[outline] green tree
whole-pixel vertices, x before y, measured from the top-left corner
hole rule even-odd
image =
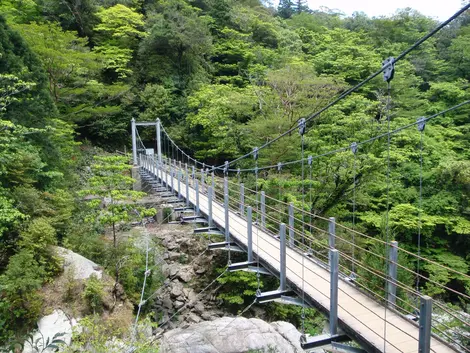
[[[285,19],[289,18],[294,14],[295,10],[294,6],[295,6],[292,0],[280,0],[278,5],[277,12],[279,16]]]

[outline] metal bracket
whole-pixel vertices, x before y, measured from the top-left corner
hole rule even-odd
[[[193,230],[193,233],[196,234],[201,234],[218,235],[223,235],[225,234],[218,229],[219,228],[213,227],[204,227],[200,228],[197,228]]]
[[[383,61],[383,67],[382,65],[383,69],[384,67],[383,74],[384,81],[389,82],[394,78],[395,68],[395,58],[393,57],[389,57]]]
[[[189,223],[196,224],[207,224],[208,222],[205,218],[197,216],[188,216],[186,217],[181,217],[180,220],[182,224],[191,224]]]
[[[273,300],[276,302],[281,303],[279,304],[293,305],[300,306],[306,308],[307,308],[310,306],[305,303],[299,297],[285,296],[281,296],[281,298]]]
[[[332,342],[346,342],[351,340],[350,337],[343,333],[339,333],[341,334],[331,335],[320,335],[307,338],[305,336],[303,341],[301,337],[301,347],[304,349],[311,349],[332,344]]]
[[[224,170],[224,174],[227,175],[228,173],[229,166],[229,162],[227,161],[225,161]]]
[[[265,292],[260,292],[256,294],[256,299],[258,303],[264,303],[274,301],[275,299],[279,299],[284,296],[290,296],[295,295],[294,291],[293,291],[289,289],[287,290],[277,290]]]
[[[246,261],[248,262],[242,262],[231,264],[228,268],[229,272],[241,271],[252,272],[267,275],[272,275],[272,273],[267,270],[263,267],[258,268],[257,263],[258,262],[252,262]]]
[[[418,131],[423,132],[425,129],[426,124],[427,120],[425,117],[421,117],[417,119],[417,125]]]
[[[253,157],[255,161],[259,159],[258,158],[259,151],[258,147],[255,147],[253,150]]]
[[[300,134],[302,137],[305,133],[306,129],[306,122],[305,118],[301,118],[298,122],[299,135]]]
[[[356,154],[358,150],[358,144],[355,142],[353,142],[350,146],[351,150],[353,154]]]
[[[339,352],[350,353],[366,353],[368,352],[363,349],[354,347],[339,343],[335,342],[331,342],[331,346],[339,353]]]
[[[236,252],[244,252],[244,250],[239,247],[236,243],[232,242],[220,242],[216,243],[212,243],[208,245],[208,249],[211,250],[228,250]]]

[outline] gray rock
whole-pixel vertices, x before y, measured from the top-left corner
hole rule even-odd
[[[175,308],[178,309],[179,309],[184,306],[184,302],[182,301],[177,300],[176,302],[175,300]]]
[[[182,295],[183,293],[183,284],[181,284],[181,283],[176,281],[172,282],[171,293],[172,296],[176,298]]]
[[[74,318],[69,319],[63,311],[59,309],[60,310],[54,310],[52,314],[42,317],[38,322],[38,331],[33,334],[33,342],[37,344],[40,352],[48,353],[55,351],[52,349],[48,349],[41,351],[47,341],[51,342],[54,336],[58,333],[64,333],[63,335],[56,338],[65,341],[67,345],[70,345],[71,341],[73,327],[78,324]],[[31,353],[38,352],[32,347],[30,342],[26,341],[24,345],[23,353]]]
[[[204,313],[205,309],[204,304],[201,302],[199,301],[194,304],[194,312],[200,315]]]
[[[192,279],[193,275],[191,269],[192,268],[187,267],[179,269],[178,278],[180,278],[183,282],[187,283],[188,282]]]
[[[171,261],[176,261],[180,259],[181,253],[177,252],[170,251],[168,255],[168,259]]]
[[[168,309],[172,309],[173,305],[173,303],[170,297],[166,297],[162,299],[162,301],[163,307]]]
[[[234,318],[224,317],[213,321],[207,321],[192,325],[186,329],[177,329],[167,332],[162,339],[161,348],[161,352],[184,353],[245,353],[255,350],[259,350],[262,352],[268,352],[271,347],[275,353],[303,353],[303,350],[298,348],[298,342],[292,342],[279,333],[280,329],[287,338],[295,335],[287,325],[293,326],[289,324],[282,324],[276,323],[276,328],[268,323],[258,319],[248,319],[241,317]],[[188,320],[197,320],[190,316]]]
[[[53,247],[59,257],[63,259],[64,272],[73,271],[74,277],[75,280],[88,279],[93,273],[98,279],[102,279],[102,271],[99,265],[74,252],[64,248],[60,247]]]
[[[206,269],[202,267],[198,268],[195,270],[195,272],[196,274],[201,275],[205,273],[206,271]]]
[[[176,264],[173,264],[169,265],[169,276],[172,277],[176,276],[178,274],[179,270],[180,270],[178,265]]]
[[[193,313],[190,313],[187,319],[188,322],[193,323],[200,323],[202,321],[200,317],[197,315]]]

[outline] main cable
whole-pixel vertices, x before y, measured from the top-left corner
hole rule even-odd
[[[420,39],[407,49],[402,52],[394,59],[392,64],[394,64],[401,60],[427,40],[432,37],[470,8],[470,3],[469,3],[445,21],[440,24],[436,28]],[[361,82],[343,93],[332,102],[306,118],[304,122],[308,122],[334,106],[347,97],[362,87],[367,83],[379,75],[387,69],[386,67],[382,67],[381,69],[372,74]],[[267,142],[258,149],[261,150],[267,147],[285,136],[290,134],[296,127],[295,124],[294,126],[275,138]],[[229,166],[252,155],[254,151],[252,151],[229,162]],[[214,168],[220,168],[219,166]]]

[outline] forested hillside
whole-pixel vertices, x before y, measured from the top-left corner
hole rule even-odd
[[[278,8],[257,0],[1,0],[0,11],[0,341],[5,341],[33,324],[41,312],[41,297],[36,290],[57,274],[58,266],[46,245],[63,244],[96,259],[105,258],[98,242],[104,225],[98,225],[80,202],[93,146],[112,152],[130,147],[130,120],[161,120],[171,137],[191,155],[209,165],[221,165],[278,136],[381,67],[383,59],[398,55],[439,23],[408,8],[391,17],[369,18],[361,12],[349,17],[333,12],[310,11],[303,1],[281,1]],[[362,146],[356,156],[348,151],[313,161],[308,183],[302,182],[300,165],[260,173],[259,188],[276,197],[282,188],[282,200],[324,217],[335,216],[338,220],[372,236],[386,239],[386,208],[391,236],[405,249],[417,253],[419,235],[421,255],[470,275],[470,106],[465,106],[428,123],[422,137],[416,128],[406,129],[392,138],[388,157],[384,139]],[[436,113],[470,99],[470,13],[457,19],[398,63],[389,91],[381,75],[309,123],[305,141],[305,156],[322,154],[372,137],[398,127]],[[295,132],[260,153],[259,167],[301,158],[300,137]],[[470,295],[470,279],[423,263],[419,269],[435,281]],[[420,281],[419,290],[468,311],[470,306],[466,297],[451,296],[429,282]],[[141,138],[153,147],[155,132],[142,130]],[[254,167],[254,161],[249,157],[234,167]],[[129,274],[128,287],[139,288],[137,281]],[[247,185],[254,185],[253,175],[247,175]],[[407,278],[408,283],[415,286],[416,278]],[[138,258],[135,266],[141,266],[143,259]]]

